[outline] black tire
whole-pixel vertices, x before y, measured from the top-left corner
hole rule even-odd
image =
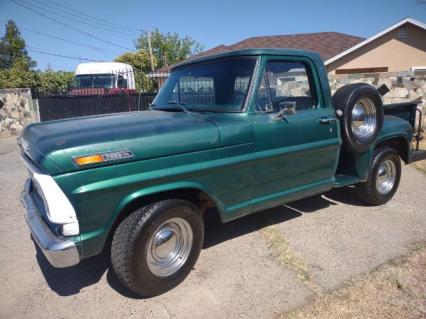
[[[366,182],[356,184],[356,190],[360,199],[364,202],[370,205],[376,206],[384,204],[392,198],[397,190],[399,185],[401,174],[401,164],[400,159],[397,153],[393,148],[387,147],[376,149],[373,155],[368,170]],[[393,163],[395,170],[395,179],[392,187],[385,193],[380,192],[376,182],[378,177],[379,169],[380,165],[386,161],[390,161]]]
[[[333,104],[335,109],[341,111],[342,115],[340,118],[342,135],[344,142],[343,146],[350,151],[360,153],[366,151],[376,139],[382,128],[384,117],[384,110],[381,96],[375,88],[368,84],[362,83],[352,84],[346,85],[337,90],[333,97]],[[374,106],[376,115],[375,120],[375,127],[374,132],[366,138],[362,140],[354,134],[352,127],[353,119],[353,110],[356,104],[363,100],[370,100]]]
[[[202,217],[197,207],[191,203],[187,201],[176,199],[170,199],[157,202],[137,210],[124,219],[115,232],[112,242],[111,251],[111,260],[114,272],[123,285],[135,293],[143,297],[150,297],[158,295],[168,291],[176,286],[185,279],[195,264],[197,260],[201,250],[204,238],[204,227]],[[189,254],[184,264],[173,274],[166,276],[159,276],[151,271],[147,260],[149,243],[154,234],[163,223],[173,218],[184,219],[191,227],[193,238]]]

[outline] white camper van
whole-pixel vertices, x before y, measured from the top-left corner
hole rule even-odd
[[[116,62],[98,62],[94,63],[83,63],[78,65],[75,74],[73,89],[69,92],[73,95],[100,94],[106,94],[127,93],[136,92],[135,87],[135,81],[133,67],[127,64]]]

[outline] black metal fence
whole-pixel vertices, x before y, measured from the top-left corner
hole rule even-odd
[[[89,95],[83,96],[59,95],[39,96],[38,101],[40,117],[40,121],[46,121],[69,118],[103,114],[125,112],[134,111],[138,111],[147,109],[157,93],[153,92],[151,93],[143,93],[139,94],[135,93],[127,94]]]
[[[133,90],[108,89],[95,87],[83,88],[75,88],[71,86],[64,88],[59,92],[49,92],[51,91],[38,92],[33,90],[32,94],[34,99],[38,99],[39,112],[41,121],[46,121],[77,117],[134,111],[141,111],[147,109],[157,94],[154,90],[159,89],[169,74],[157,72],[146,78],[145,89],[153,90],[149,92],[137,93]],[[181,77],[179,81],[178,91],[174,89],[170,98],[172,100],[180,101],[187,104],[195,104],[208,105],[217,103],[214,81],[213,77],[201,76],[188,76]],[[237,77],[233,85],[234,96],[242,98],[249,83],[249,76],[245,77]]]

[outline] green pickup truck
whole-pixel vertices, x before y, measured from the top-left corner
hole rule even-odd
[[[366,84],[353,84],[344,86],[331,96],[326,70],[320,56],[313,52],[278,49],[247,49],[190,60],[174,67],[149,110],[55,121],[28,125],[19,138],[22,156],[30,175],[22,194],[22,200],[26,208],[26,218],[34,240],[54,267],[69,267],[110,248],[112,266],[119,280],[136,294],[147,297],[160,294],[178,285],[192,269],[203,245],[205,214],[217,213],[224,222],[338,187],[354,185],[362,201],[372,205],[381,205],[391,199],[397,189],[401,174],[401,158],[406,164],[426,158],[426,152],[416,149],[415,144],[422,136],[416,125],[417,106],[415,102],[382,106],[382,99],[387,87],[375,88]]]

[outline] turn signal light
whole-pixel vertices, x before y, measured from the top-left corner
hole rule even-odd
[[[100,154],[96,154],[94,155],[82,156],[74,158],[74,162],[79,166],[83,166],[93,164],[101,163],[105,161],[102,155]]]

